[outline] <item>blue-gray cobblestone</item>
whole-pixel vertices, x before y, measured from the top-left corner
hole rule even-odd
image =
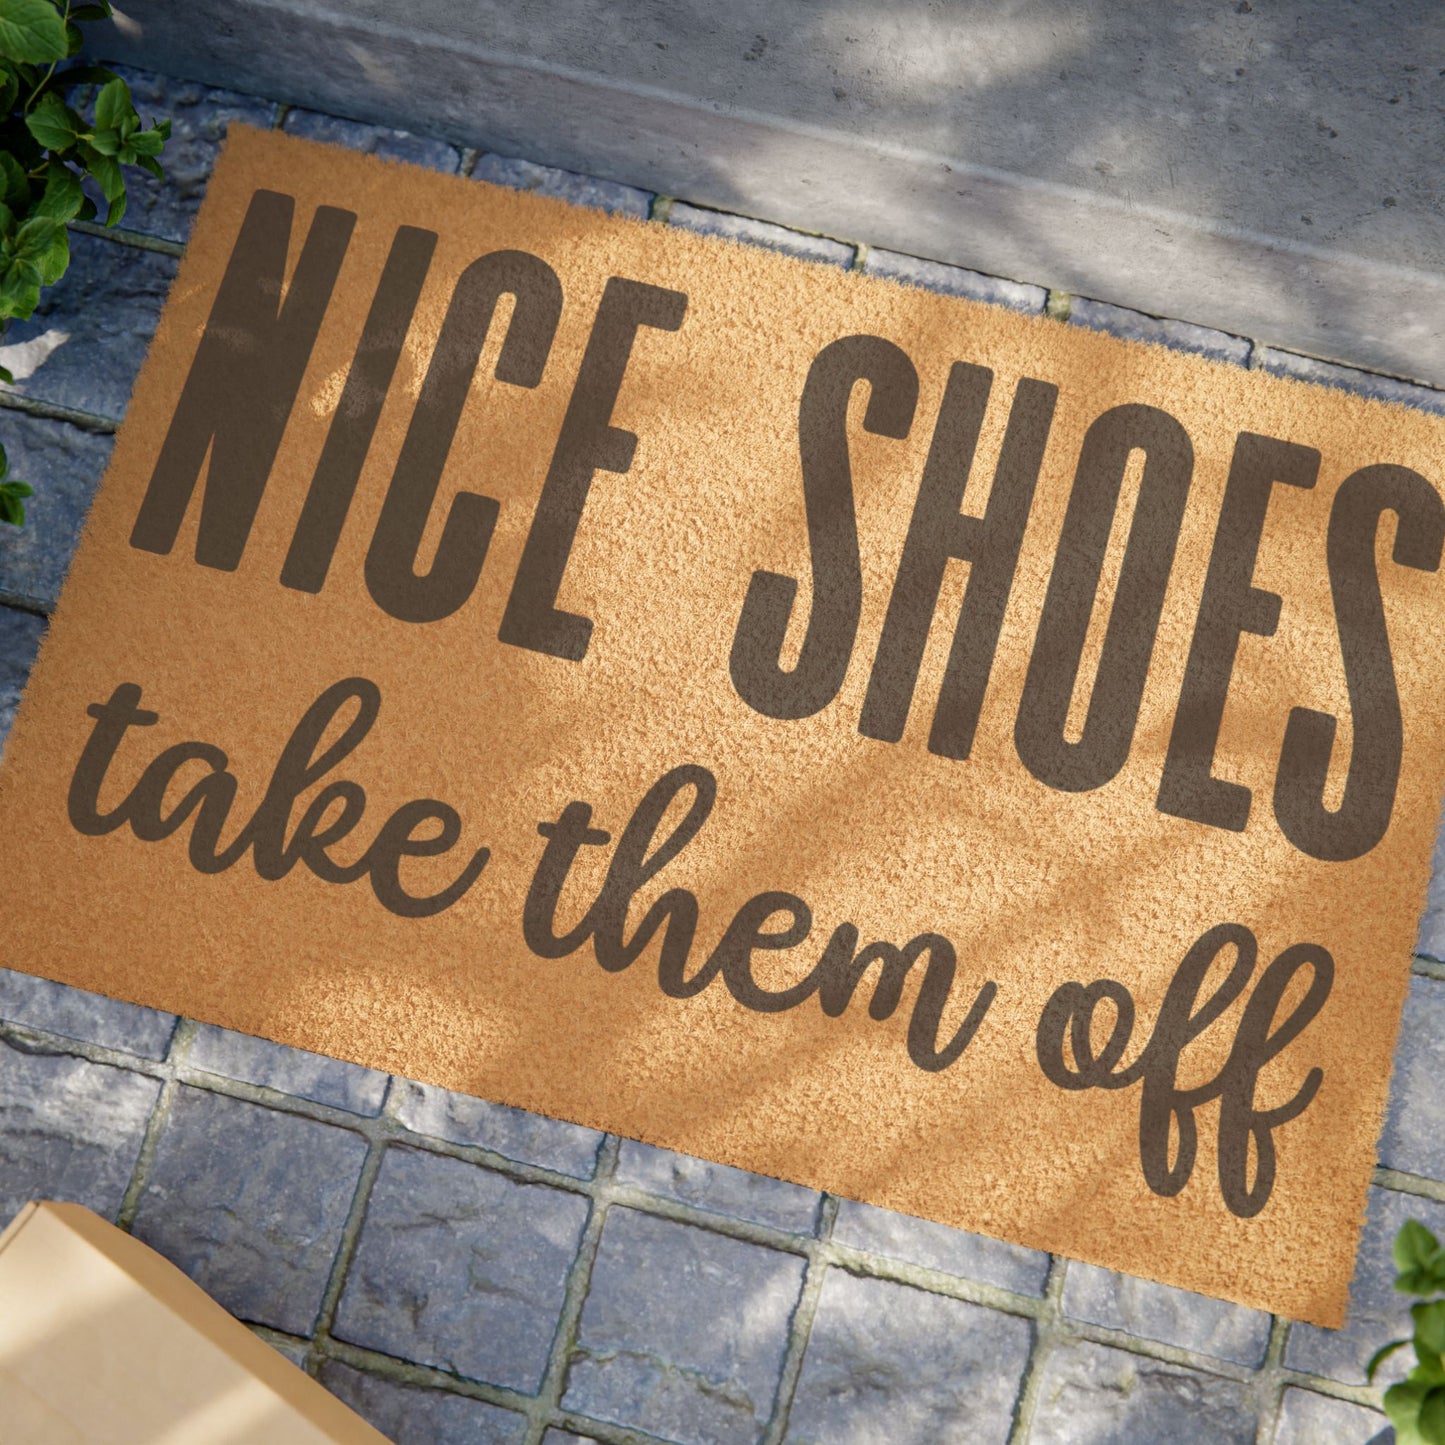
[[[1261,347],[1256,352],[1255,365],[1268,373],[1333,387],[1367,397],[1400,404],[1440,415],[1445,415],[1445,391],[1439,390],[1325,361],[1267,347]]]
[[[1411,1333],[1408,1297],[1393,1289],[1396,1271],[1390,1251],[1395,1235],[1407,1219],[1415,1218],[1440,1235],[1445,1237],[1445,1205],[1379,1188],[1369,1190],[1368,1213],[1350,1291],[1350,1302],[1346,1327],[1338,1332],[1303,1324],[1293,1325],[1285,1353],[1285,1364],[1348,1384],[1365,1384],[1365,1365],[1379,1346]],[[1408,1371],[1407,1350],[1384,1362],[1376,1378],[1379,1383],[1390,1384]]]
[[[1416,976],[1411,981],[1396,1050],[1389,1105],[1378,1152],[1382,1165],[1445,1182],[1445,1094],[1440,1085],[1445,1075],[1445,982]]]
[[[294,107],[285,117],[281,127],[286,133],[448,173],[456,172],[460,162],[460,154],[456,147],[440,139],[416,135],[409,132],[335,117]]]
[[[838,1243],[963,1278],[981,1281],[1022,1294],[1041,1296],[1048,1272],[1048,1256],[1041,1252],[862,1203],[845,1200],[840,1202],[832,1237]]]
[[[388,1149],[368,1205],[362,1233],[338,1310],[334,1333],[342,1340],[493,1384],[532,1393],[540,1384],[562,1306],[566,1282],[588,1214],[588,1202],[574,1194],[538,1185],[526,1185],[453,1158],[395,1145]]]
[[[366,1153],[365,1140],[347,1130],[186,1086],[175,1096],[133,1225],[134,1234],[172,1260],[230,1311],[245,1320],[300,1336],[312,1331]]]
[[[392,1112],[409,1130],[457,1144],[486,1148],[518,1162],[534,1164],[580,1178],[590,1177],[595,1169],[597,1152],[603,1136],[594,1130],[424,1084],[398,1079],[394,1085]]]
[[[0,605],[0,762],[3,762],[3,749],[13,724],[15,713],[37,655],[46,624],[41,616]]]
[[[379,1113],[386,1094],[388,1076],[357,1065],[209,1025],[198,1025],[187,1059],[195,1067],[232,1079],[248,1082],[360,1115],[373,1116]]]
[[[1383,1415],[1359,1405],[1325,1396],[1312,1391],[1292,1387],[1284,1390],[1273,1445],[1392,1445],[1394,1433]]]
[[[0,1228],[4,1228],[23,1205],[34,1198],[79,1202],[110,1220],[117,1214],[136,1164],[148,1121],[160,1092],[160,1082],[131,1072],[65,1055],[34,1052],[0,1040]]]
[[[31,320],[11,323],[5,334],[6,363],[16,378],[14,387],[0,387],[37,400],[117,421],[122,418],[179,263],[174,256],[75,231],[70,235],[71,265],[59,282],[46,290]]]
[[[771,1414],[786,1352],[788,1322],[800,1296],[804,1265],[800,1258],[628,1209],[613,1208],[606,1219],[568,1373],[564,1405],[598,1419],[649,1431],[685,1445],[753,1445]]]
[[[986,275],[963,268],[876,248],[868,248],[861,269],[867,274],[932,291],[1005,306],[1018,311],[1037,314],[1043,311],[1047,298],[1046,288]]]
[[[144,234],[181,243],[186,239],[229,125],[235,121],[266,129],[273,125],[277,109],[273,102],[122,66],[113,66],[115,73],[126,79],[144,125],[169,118],[172,123],[172,133],[161,158],[166,177],[162,182],[138,169],[127,171],[128,204],[121,225]],[[86,185],[104,215],[105,203],[91,182]]]
[[[487,153],[478,159],[471,173],[473,178],[513,189],[529,191],[614,214],[646,219],[651,212],[652,193],[625,185],[537,164],[526,160]]]
[[[1440,962],[1445,962],[1445,824],[1442,824],[1435,841],[1426,901],[1418,934],[1417,949],[1419,953]]]
[[[1072,324],[1107,333],[1123,339],[1139,341],[1203,355],[1211,359],[1240,366],[1248,365],[1252,343],[1244,338],[1185,322],[1155,317],[1119,306],[1082,297],[1072,297],[1070,301],[1069,319]]]
[[[0,968],[0,1018],[67,1038],[92,1043],[155,1060],[164,1059],[175,1029],[176,1016],[67,986],[21,972]]]
[[[1182,1442],[1206,1442],[1210,1445],[1254,1445],[1259,1424],[1248,1384],[1167,1364],[1110,1347],[1080,1342],[1055,1345],[1044,1360],[1038,1386],[1029,1445],[1178,1445]]]
[[[862,1278],[831,1268],[824,1280],[788,1423],[789,1445],[946,1445],[1002,1445],[1009,1437],[1015,1403],[1029,1356],[1033,1332],[1028,1322],[971,1304],[881,1280]]]
[[[812,1232],[821,1198],[816,1192],[798,1185],[632,1141],[621,1143],[616,1174],[619,1181],[705,1209],[798,1233]]]
[[[841,242],[796,231],[767,222],[695,206],[679,201],[674,202],[668,214],[668,223],[691,231],[770,249],[801,259],[847,268],[852,267],[856,248]]]
[[[1067,1266],[1063,1302],[1064,1311],[1070,1317],[1254,1368],[1265,1361],[1272,1317],[1260,1311],[1074,1261]]]
[[[30,416],[13,409],[0,409],[0,439],[8,454],[12,475],[32,485],[35,495],[26,501],[27,524],[23,527],[0,526],[0,598],[12,598],[45,613],[52,611],[100,478],[109,460],[113,439],[58,421]]]
[[[328,1361],[319,1373],[320,1382],[396,1445],[514,1445],[521,1440],[527,1425],[525,1417],[487,1402],[438,1390],[396,1382],[358,1370],[338,1361]]]

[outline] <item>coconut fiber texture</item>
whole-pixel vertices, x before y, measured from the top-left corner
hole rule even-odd
[[[18,719],[0,778],[1,962],[46,977],[1325,1325],[1341,1322],[1440,801],[1445,431],[1423,415],[719,241],[239,128],[222,156]]]

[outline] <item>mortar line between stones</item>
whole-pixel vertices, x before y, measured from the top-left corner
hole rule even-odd
[[[0,606],[42,618],[48,622],[51,615],[50,611],[36,599],[13,593],[0,589]]]
[[[133,1171],[116,1217],[118,1227],[130,1231],[154,1163],[160,1140],[167,1124],[175,1096],[179,1086],[178,1075],[191,1046],[195,1031],[194,1025],[187,1019],[177,1019],[162,1067],[162,1086],[147,1122]]]
[[[113,435],[119,424],[112,419],[88,412],[43,401],[0,386],[0,408],[25,414],[40,419],[64,422],[94,434]]]
[[[1282,1370],[1283,1357],[1288,1339],[1290,1324],[1289,1319],[1276,1315],[1272,1319],[1264,1362],[1258,1370],[1255,1392],[1258,1414],[1256,1445],[1273,1445],[1284,1386]]]
[[[311,1333],[312,1345],[307,1361],[308,1371],[314,1373],[320,1361],[315,1352],[329,1342],[336,1313],[365,1220],[366,1214],[388,1141],[383,1130],[378,1128],[368,1133],[368,1149],[361,1168]]]
[[[153,251],[176,257],[183,255],[185,250],[184,243],[119,226],[110,228],[96,222],[82,221],[77,219],[67,223],[67,228],[73,231],[137,249]]]
[[[534,1183],[589,1197],[595,1202],[627,1207],[762,1247],[800,1255],[857,1275],[884,1280],[1033,1321],[1037,1330],[1023,1391],[1035,1370],[1035,1357],[1063,1335],[1208,1374],[1248,1382],[1257,1372],[1213,1356],[1080,1321],[1064,1321],[1059,1303],[1066,1260],[1055,1256],[1043,1299],[846,1246],[830,1238],[799,1235],[713,1212],[608,1179],[600,1190],[601,1175],[591,1182],[482,1150],[410,1131],[390,1114],[391,1093],[379,1116],[368,1118],[256,1085],[212,1075],[187,1064],[173,1045],[174,1061],[159,1062],[0,1021],[0,1033],[26,1048],[39,1044],[47,1051],[75,1056],[171,1081],[172,1088],[187,1085],[361,1133],[378,1151],[392,1142],[464,1161],[524,1183]],[[1378,1408],[1377,1399],[1366,1389],[1285,1368],[1282,1381]],[[1437,1191],[1445,1199],[1445,1185],[1380,1170],[1388,1187],[1409,1186],[1407,1192]],[[328,1330],[318,1330],[312,1343],[324,1358],[337,1356]],[[558,1407],[554,1414],[580,1420],[586,1418]],[[336,1299],[345,1279],[336,1282]]]
[[[460,152],[460,157],[456,174],[467,179],[472,178],[477,164],[483,153],[480,149],[473,147],[465,147]]]
[[[1043,1370],[1062,1316],[1061,1304],[1067,1261],[1057,1255],[1052,1255],[1041,1308],[1035,1322],[1033,1339],[1015,1405],[1013,1425],[1009,1438],[1009,1445],[1026,1445],[1031,1432]]]
[[[1445,964],[1424,955],[1416,955],[1412,961],[1412,971],[1414,975],[1445,982]]]
[[[618,1137],[608,1134],[601,1145],[591,1185],[591,1207],[566,1282],[563,1303],[538,1392],[528,1415],[529,1422],[521,1445],[539,1445],[548,1427],[560,1420],[567,1373],[600,1242],[611,1200],[611,1190],[621,1146]]]
[[[785,1354],[770,1420],[759,1445],[780,1445],[786,1432],[828,1265],[826,1254],[838,1212],[839,1202],[835,1196],[824,1192],[820,1199],[815,1238],[818,1244],[810,1250],[798,1302],[791,1317]]]

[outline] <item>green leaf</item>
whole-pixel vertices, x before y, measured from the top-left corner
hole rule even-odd
[[[66,54],[67,58],[74,56],[83,48],[84,36],[78,25],[72,21],[66,23],[65,27],[67,43]]]
[[[1428,1445],[1445,1445],[1445,1388],[1436,1386],[1426,1397],[1420,1409],[1418,1419],[1418,1429]]]
[[[12,237],[16,224],[15,216],[7,205],[0,203],[0,239]]]
[[[81,221],[93,221],[99,213],[94,201],[90,196],[83,196],[81,206],[76,218]]]
[[[33,264],[39,268],[42,258],[50,249],[57,234],[63,233],[63,225],[50,217],[37,215],[29,218],[21,225],[16,233],[15,244],[17,258]]]
[[[9,384],[13,384],[14,380],[13,374],[5,366],[0,366],[0,381]],[[0,475],[3,475],[4,467],[0,464]],[[3,449],[0,449],[0,457],[3,457]]]
[[[124,196],[125,184],[119,165],[112,157],[97,152],[91,147],[83,152],[90,172],[100,186],[103,194],[107,200],[112,202]]]
[[[1411,1313],[1415,1328],[1415,1342],[1418,1350],[1421,1346],[1437,1356],[1445,1352],[1445,1299],[1412,1306]]]
[[[2,444],[0,446],[0,480],[4,480],[9,468],[8,457]],[[13,378],[7,374],[6,380],[13,382]]]
[[[103,129],[98,128],[89,138],[90,145],[99,153],[106,156],[115,156],[121,149],[122,142],[118,131],[109,128]]]
[[[24,209],[29,199],[29,182],[24,169],[10,152],[0,152],[0,197],[6,206],[13,210]]]
[[[23,504],[17,499],[10,496],[0,486],[0,521],[17,527],[25,524],[25,510]]]
[[[1431,1387],[1406,1381],[1392,1386],[1384,1393],[1383,1402],[1387,1416],[1402,1436],[1409,1433],[1418,1435],[1417,1424],[1420,1408]]]
[[[136,131],[129,138],[130,146],[140,155],[156,156],[160,153],[165,143],[166,137],[157,129]]]
[[[139,154],[135,163],[159,180],[164,180],[164,170],[156,159],[151,155]]]
[[[34,211],[36,215],[48,217],[62,223],[74,218],[81,208],[84,200],[80,179],[63,164],[52,160],[47,169],[45,190]]]
[[[25,119],[26,126],[36,141],[49,150],[64,151],[72,145],[83,131],[80,120],[53,91],[43,96],[36,108]]]
[[[123,188],[118,195],[111,199],[104,224],[108,227],[115,227],[123,217],[126,209],[127,197]]]
[[[119,129],[123,121],[130,115],[134,113],[128,86],[124,80],[117,77],[104,85],[98,94],[95,104],[95,124],[98,129]]]
[[[51,243],[40,259],[41,283],[46,286],[53,285],[64,275],[70,264],[70,256],[67,231],[63,226],[59,226]]]
[[[54,5],[47,0],[0,0],[0,50],[7,56],[17,60],[47,65],[65,57],[67,44],[64,24]]]
[[[0,486],[10,495],[23,498],[33,496],[33,488],[21,480],[7,478]]]
[[[19,95],[19,83],[15,73],[6,66],[0,63],[0,113],[8,114],[14,107]]]
[[[71,10],[71,17],[73,21],[88,22],[108,18],[113,14],[109,0],[105,0],[105,3],[80,5]]]
[[[1401,1272],[1426,1266],[1441,1248],[1435,1236],[1427,1227],[1415,1220],[1409,1220],[1402,1226],[1395,1239],[1392,1249],[1395,1264]]]
[[[1372,1384],[1378,1367],[1390,1356],[1405,1346],[1411,1344],[1411,1339],[1403,1338],[1394,1341],[1382,1347],[1373,1354],[1367,1365],[1367,1382]]]

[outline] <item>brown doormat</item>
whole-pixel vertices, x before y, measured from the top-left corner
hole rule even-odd
[[[263,133],[236,130],[218,167],[0,772],[1,962],[57,980],[1317,1323],[1341,1322],[1445,774],[1439,727],[1443,426],[1426,416],[697,236]]]

